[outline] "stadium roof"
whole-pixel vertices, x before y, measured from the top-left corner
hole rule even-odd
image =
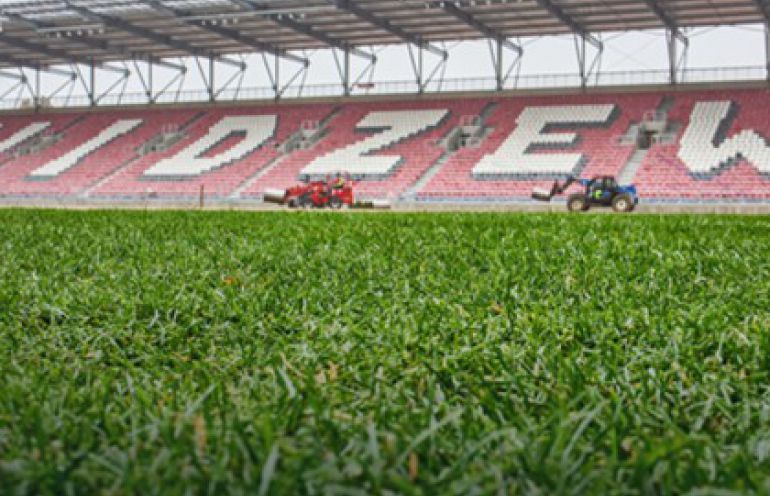
[[[354,49],[362,46],[410,43],[443,55],[439,42],[488,38],[500,39],[573,33],[584,35],[603,32],[668,28],[673,31],[687,27],[761,23],[770,21],[770,0],[384,0],[14,0],[0,4],[0,66],[29,67],[139,59],[157,62],[174,57],[203,56],[234,65],[242,63],[232,54],[258,52],[269,53],[304,63],[303,50],[331,47]],[[354,54],[366,56],[365,50],[356,50]]]

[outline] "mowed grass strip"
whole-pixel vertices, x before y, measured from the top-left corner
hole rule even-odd
[[[764,217],[448,214],[364,214],[3,211],[0,221],[0,494],[460,494],[770,494],[770,219]]]

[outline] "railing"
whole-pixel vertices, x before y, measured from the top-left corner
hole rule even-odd
[[[680,75],[680,84],[718,82],[762,81],[767,79],[767,68],[763,66],[738,66],[717,68],[693,68],[684,70]],[[587,84],[589,88],[616,86],[635,86],[669,84],[669,70],[644,70],[639,71],[606,71],[590,78]],[[575,73],[524,75],[508,82],[505,89],[573,89],[581,87],[581,80]],[[425,89],[425,93],[496,91],[496,81],[492,78],[458,78],[431,82]],[[395,95],[416,93],[418,89],[415,81],[404,80],[400,81],[384,81],[353,87],[352,95]],[[309,85],[302,87],[289,87],[280,98],[338,97],[342,95],[342,85],[333,83]],[[217,102],[251,100],[276,100],[275,92],[269,87],[251,87],[253,88],[226,89],[217,96]],[[209,103],[210,97],[206,90],[184,90],[164,94],[157,99],[158,103],[193,102]],[[143,105],[148,103],[146,94],[142,92],[127,92],[129,93],[104,95],[98,105]],[[91,105],[86,95],[76,95],[70,97],[56,96],[48,102],[51,107],[86,107]],[[29,101],[7,98],[0,101],[0,108],[11,109],[29,105]]]

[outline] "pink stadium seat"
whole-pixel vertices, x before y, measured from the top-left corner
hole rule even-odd
[[[91,114],[76,114],[29,117],[29,122],[45,119],[55,122],[52,131],[56,133],[63,132],[63,138],[54,145],[39,153],[20,157],[6,163],[0,170],[0,194],[10,196],[76,196],[132,159],[136,157],[136,148],[159,132],[164,124],[176,122],[183,122],[194,115],[193,111],[154,111],[99,112]],[[87,155],[74,166],[50,179],[31,178],[30,173],[93,138],[103,129],[121,119],[141,119],[142,123],[131,132],[123,135],[108,143]]]
[[[491,200],[528,198],[533,188],[550,185],[550,175],[503,174],[508,164],[504,154],[491,161],[497,151],[511,145],[509,138],[517,128],[517,120],[539,108],[590,106],[613,109],[612,118],[602,125],[563,124],[547,131],[558,141],[559,133],[576,133],[579,138],[575,143],[527,151],[525,156],[578,153],[584,160],[581,176],[618,175],[636,148],[632,145],[619,145],[614,138],[625,133],[631,124],[641,122],[645,113],[658,107],[663,97],[660,93],[434,99],[323,104],[246,105],[235,107],[123,110],[0,116],[0,144],[9,144],[0,154],[0,195],[14,197],[76,197],[86,194],[94,198],[139,198],[150,192],[162,198],[193,198],[203,185],[208,197],[258,199],[267,188],[287,188],[301,179],[303,171],[337,153],[377,135],[379,131],[355,128],[368,117],[390,111],[408,121],[410,113],[435,116],[434,123],[369,154],[374,157],[401,157],[397,164],[383,175],[359,179],[356,191],[362,197],[395,199],[420,185],[418,200]],[[730,140],[737,136],[754,157],[769,157],[759,139],[770,137],[770,89],[675,92],[668,122],[681,126],[675,144],[654,144],[633,179],[643,199],[707,201],[728,199],[770,200],[770,179],[757,169],[768,169],[738,155],[735,161],[708,167],[692,161],[718,149],[711,144],[680,159],[694,110],[710,104],[709,111],[730,108],[731,125],[717,139]],[[463,121],[476,116],[491,103],[495,104],[484,125],[492,131],[478,146],[447,153],[438,142]],[[211,130],[224,121],[242,123],[247,115],[273,116],[254,149],[241,144],[244,134],[234,133],[212,144]],[[147,173],[159,164],[198,143],[207,143],[208,149],[191,159],[210,165],[186,175],[166,177]],[[309,148],[283,154],[279,146],[305,126],[327,121],[321,138]],[[166,151],[140,155],[139,148],[168,128],[181,130],[185,136]],[[26,142],[14,139],[20,136],[30,140],[26,131],[62,138],[39,152],[18,156],[13,151]],[[101,146],[94,140],[102,132],[129,120],[137,125],[107,138]],[[213,168],[211,159],[232,150],[232,161]],[[424,185],[417,182],[444,156],[444,161]],[[338,169],[342,173],[352,164],[340,163]],[[474,170],[492,170],[492,174],[474,174]]]
[[[478,114],[487,102],[480,100],[433,100],[425,102],[391,102],[360,104],[349,104],[329,122],[329,134],[311,149],[296,152],[285,158],[280,165],[250,186],[241,196],[246,197],[259,197],[265,189],[286,188],[297,182],[303,169],[315,159],[351,144],[361,141],[372,134],[355,130],[358,123],[372,112],[403,110],[446,109],[450,111],[449,117],[437,127],[426,131],[415,137],[406,139],[374,154],[401,155],[402,162],[395,172],[385,179],[358,181],[356,191],[359,196],[372,198],[395,197],[404,192],[420,178],[424,172],[442,156],[444,150],[435,143],[457,124],[462,116],[468,114]],[[339,171],[345,171],[345,164],[339,164]]]
[[[758,172],[757,168],[743,159],[724,169],[702,177],[694,177],[678,156],[679,143],[690,121],[696,102],[729,101],[737,104],[737,114],[726,134],[728,138],[744,130],[752,130],[764,137],[770,146],[770,90],[747,90],[721,91],[675,93],[675,103],[669,114],[669,120],[681,124],[676,145],[654,145],[638,171],[635,181],[643,198],[656,198],[668,200],[700,200],[711,201],[740,199],[745,200],[770,200],[770,180]]]
[[[611,138],[625,133],[631,123],[640,121],[644,112],[658,105],[661,97],[649,94],[626,96],[617,95],[595,96],[548,96],[498,99],[498,106],[487,121],[486,125],[495,129],[479,148],[468,148],[459,150],[419,193],[419,199],[505,199],[528,198],[534,187],[547,187],[553,180],[528,178],[478,179],[471,172],[484,156],[495,152],[516,127],[516,119],[526,107],[617,104],[619,113],[609,126],[592,128],[580,127],[564,130],[578,133],[581,137],[576,146],[564,150],[532,152],[537,153],[582,153],[588,161],[581,174],[585,177],[608,174],[616,175],[629,159],[634,150],[633,146],[617,146]]]
[[[209,110],[186,130],[186,137],[167,150],[161,153],[153,153],[139,159],[123,170],[91,194],[95,197],[136,197],[151,191],[161,197],[174,198],[191,197],[199,194],[202,185],[207,197],[226,198],[241,184],[280,155],[276,147],[292,134],[299,130],[302,122],[308,119],[322,120],[333,111],[333,105],[313,105],[293,106],[286,106],[226,109]],[[278,116],[276,133],[273,137],[256,150],[235,163],[190,178],[174,179],[159,179],[143,177],[145,171],[161,159],[173,156],[202,137],[211,126],[227,116],[246,115],[270,115],[274,114]],[[239,137],[231,137],[212,148],[205,155],[214,156],[233,146],[239,141]]]

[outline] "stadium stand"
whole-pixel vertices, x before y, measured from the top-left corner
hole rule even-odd
[[[143,123],[142,119],[120,119],[109,125],[92,138],[66,153],[50,161],[39,168],[32,171],[29,177],[33,179],[38,178],[42,179],[51,178],[58,176],[79,163],[86,157],[103,147],[108,143],[133,130]]]
[[[268,106],[252,108],[246,107],[235,109],[214,109],[198,115],[195,121],[182,126],[186,136],[167,150],[139,157],[91,192],[89,196],[105,198],[129,198],[148,195],[170,198],[191,197],[199,194],[202,185],[206,195],[213,198],[226,198],[242,184],[277,159],[281,154],[277,146],[299,130],[304,120],[311,119],[321,120],[333,111],[333,105],[310,105],[299,106],[287,105],[278,107]],[[243,116],[254,116],[253,121],[262,123],[259,128],[245,134],[238,127],[243,124]]]
[[[766,118],[770,112],[770,90],[726,90],[677,93],[668,116],[669,121],[682,124],[672,143],[654,145],[642,164],[635,180],[643,196],[679,201],[706,200],[770,200],[770,181],[765,175],[770,173],[770,121]]]
[[[330,103],[99,111],[77,114],[10,115],[0,118],[0,195],[13,197],[170,198],[195,198],[203,186],[207,197],[217,199],[259,199],[265,189],[286,188],[301,180],[346,171],[358,181],[356,191],[361,197],[435,201],[496,201],[528,198],[533,188],[547,186],[553,179],[575,174],[583,176],[612,175],[637,184],[643,199],[706,201],[731,199],[770,200],[770,146],[766,137],[770,135],[768,89],[661,93],[546,95],[366,102]]]
[[[658,106],[661,98],[653,93],[632,95],[572,96],[546,96],[499,99],[497,107],[484,124],[493,132],[477,147],[462,148],[450,158],[441,170],[418,193],[418,199],[478,199],[499,200],[529,197],[533,187],[546,187],[553,178],[562,178],[571,172],[589,176],[609,174],[616,176],[634,151],[634,145],[619,146],[612,138],[625,133],[633,123],[641,121],[645,112]],[[528,128],[517,130],[517,118]],[[536,142],[536,147],[525,148],[530,141]],[[528,164],[537,164],[543,171],[533,168]]]
[[[302,176],[351,171],[354,175],[365,176],[357,185],[357,191],[361,196],[394,198],[403,193],[421,177],[446,152],[437,143],[446,132],[458,124],[460,117],[467,114],[478,114],[486,102],[475,99],[457,99],[453,100],[432,100],[428,102],[411,102],[359,103],[346,105],[329,123],[326,137],[311,149],[299,151],[285,158],[282,163],[242,193],[242,197],[259,197],[264,190],[272,188],[285,188],[294,184]],[[381,131],[388,125],[380,119],[403,116],[405,112],[420,115],[419,120],[395,130]],[[367,174],[360,164],[373,164],[375,174]],[[365,149],[374,150],[359,158],[359,154]]]
[[[51,123],[46,121],[47,122],[33,122],[24,126],[17,130],[14,129],[11,134],[0,141],[0,153],[5,153],[13,149],[24,142],[43,132],[50,127]]]

